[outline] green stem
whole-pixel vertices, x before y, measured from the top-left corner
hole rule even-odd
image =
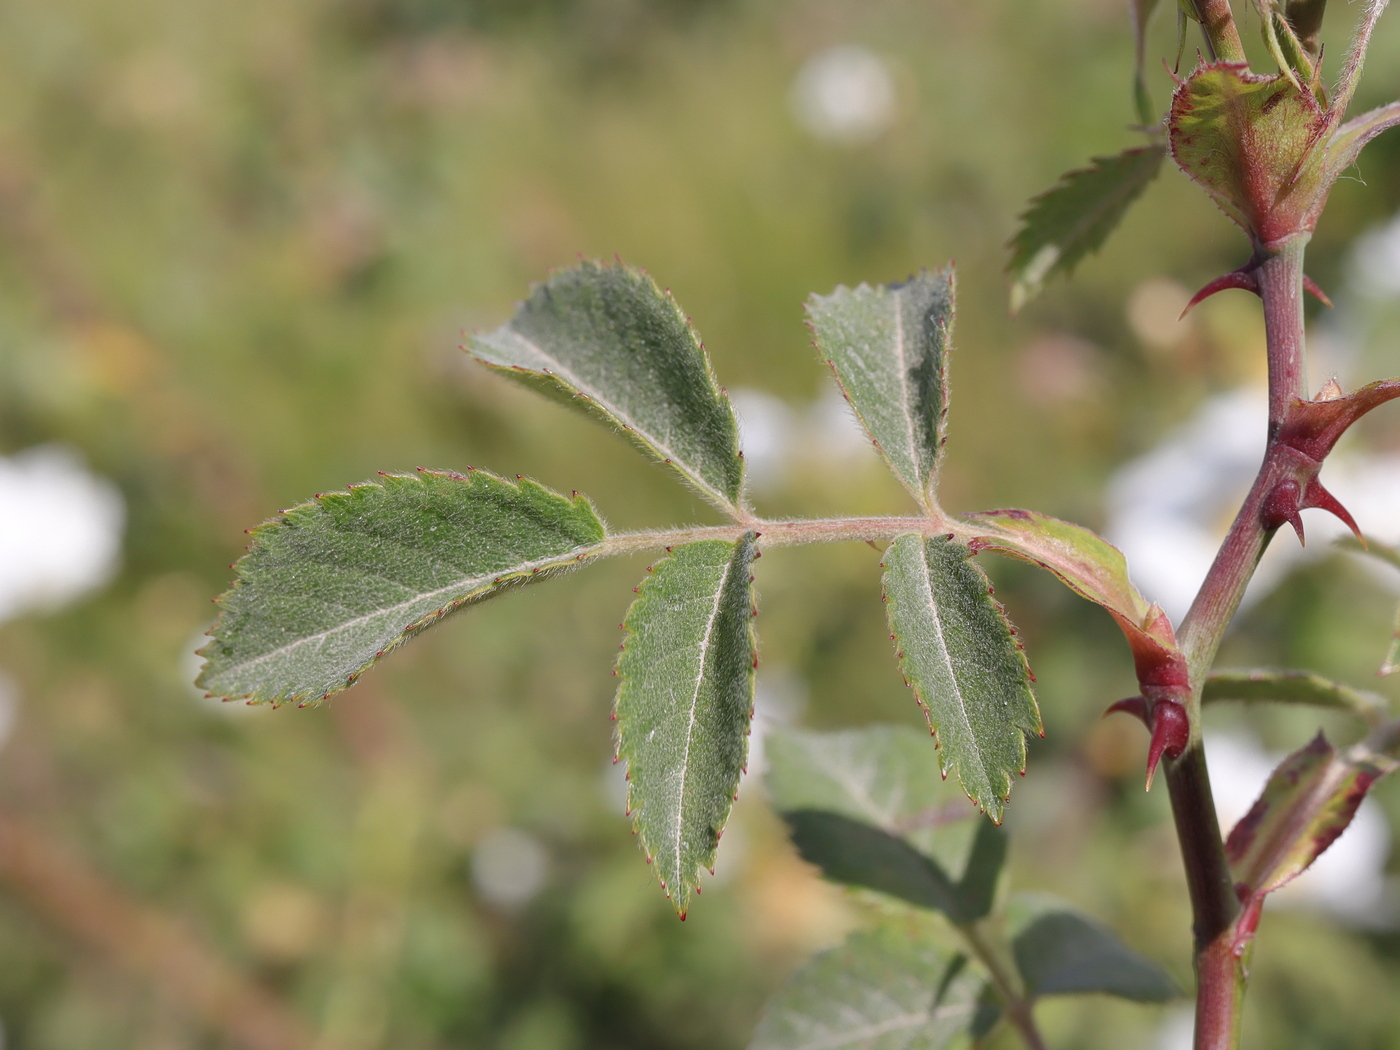
[[[1229,0],[1194,0],[1195,9],[1202,28],[1210,60],[1243,63],[1247,61],[1230,5]]]
[[[1029,1050],[1047,1050],[1034,1020],[1032,1001],[1025,995],[1023,987],[1014,969],[1004,958],[1001,950],[987,938],[980,922],[974,922],[955,924],[974,954],[986,969],[1005,1010],[1008,1021],[1016,1030]]]

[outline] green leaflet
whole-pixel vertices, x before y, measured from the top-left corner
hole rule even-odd
[[[903,916],[888,919],[872,930],[854,933],[841,945],[812,959],[768,1002],[748,1050],[938,1050],[942,1047],[967,1045],[970,1032],[983,1027],[981,1014],[987,1010],[984,981],[968,968],[965,956],[949,954],[936,945],[937,928],[924,919]]]
[[[829,733],[774,729],[765,742],[768,765],[765,783],[774,806],[783,816],[802,858],[819,866],[828,878],[886,893],[966,923],[989,914],[1005,857],[1006,835],[987,820],[976,818],[964,799],[946,784],[932,761],[928,735],[908,727],[876,726],[867,729]]]
[[[705,541],[679,546],[644,581],[624,623],[628,634],[617,668],[621,681],[617,695],[618,757],[628,762],[629,803],[642,846],[682,918],[702,868],[712,867],[718,840],[730,810],[746,756],[756,655],[750,569],[755,553],[755,537],[751,532],[737,542]]]
[[[1313,672],[1262,670],[1236,671],[1213,671],[1205,681],[1201,699],[1203,703],[1227,701],[1294,703],[1349,711],[1371,724],[1379,722],[1388,710],[1388,702],[1380,695],[1331,681]]]
[[[1267,244],[1311,226],[1329,187],[1323,176],[1325,150],[1318,148],[1330,131],[1328,115],[1308,90],[1300,90],[1286,76],[1258,76],[1239,64],[1219,63],[1199,66],[1174,93],[1168,125],[1172,156],[1183,171],[1205,189],[1218,206],[1242,227]]]
[[[1032,200],[1021,218],[1021,226],[1008,245],[1012,254],[1007,268],[1012,279],[1011,306],[1014,313],[1037,296],[1049,278],[1060,273],[1068,274],[1086,256],[1099,248],[1123,217],[1129,207],[1158,174],[1164,154],[1163,146],[1155,144],[1126,150],[1116,156],[1093,158],[1089,166],[1066,173],[1055,186]]]
[[[515,484],[480,470],[463,475],[422,471],[416,475],[392,475],[296,506],[254,530],[249,552],[237,563],[235,586],[218,600],[222,611],[201,654],[207,660],[197,684],[215,695],[259,701],[318,701],[344,689],[388,651],[458,607],[491,595],[510,585],[578,564],[597,552],[605,536],[605,526],[584,496],[565,497],[526,479]]]
[[[1025,894],[1014,897],[1009,908],[1013,927],[1012,948],[1017,965],[1031,997],[1068,994],[1103,993],[1138,1002],[1166,1002],[1182,994],[1173,981],[1158,965],[1124,945],[1113,931],[1054,898],[1038,894]]]
[[[853,290],[841,286],[829,296],[812,296],[806,305],[819,349],[860,421],[900,481],[923,506],[931,508],[947,407],[946,362],[954,313],[954,279],[951,269],[920,273],[903,284],[872,287],[864,284]]]
[[[607,266],[585,262],[538,285],[509,322],[492,332],[475,336],[469,351],[482,362],[556,398],[580,407],[623,431],[645,453],[671,467],[704,496],[732,515],[740,512],[743,467],[734,410],[716,382],[699,338],[673,299],[642,272],[620,265]]]
[[[1400,102],[1393,102],[1363,114],[1345,123],[1331,135],[1326,150],[1326,167],[1323,179],[1329,183],[1338,177],[1357,160],[1363,148],[1378,135],[1400,123]]]
[[[938,737],[944,772],[955,771],[966,793],[998,823],[1011,786],[1011,774],[1025,769],[1025,731],[1041,732],[1039,713],[1029,684],[1030,674],[1023,652],[982,571],[968,560],[968,549],[945,539],[909,534],[895,538],[884,554],[884,591],[902,670]]]

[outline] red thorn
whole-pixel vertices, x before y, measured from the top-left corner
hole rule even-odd
[[[1303,284],[1304,290],[1311,294],[1322,303],[1329,308],[1333,307],[1333,303],[1323,290],[1308,276],[1304,274],[1303,279]]]
[[[1184,318],[1196,305],[1218,292],[1233,289],[1247,290],[1259,294],[1258,282],[1253,266],[1248,266],[1223,275],[1210,282],[1197,292],[1182,311],[1179,320]]]
[[[1260,510],[1260,522],[1265,529],[1274,530],[1286,523],[1290,524],[1297,534],[1301,544],[1305,544],[1305,537],[1300,512],[1300,487],[1294,479],[1287,479],[1276,486],[1269,494]]]
[[[1314,477],[1309,483],[1303,497],[1302,507],[1322,509],[1339,518],[1352,532],[1364,548],[1368,545],[1353,517],[1347,509]]]
[[[1157,766],[1164,753],[1171,760],[1179,757],[1184,751],[1190,736],[1189,720],[1184,707],[1177,700],[1159,699],[1153,703],[1151,715],[1152,721],[1146,776],[1146,789],[1150,790]]]
[[[1134,696],[1115,702],[1106,709],[1102,717],[1107,717],[1114,713],[1125,713],[1137,718],[1146,725],[1148,724],[1148,711],[1147,702],[1143,696]]]

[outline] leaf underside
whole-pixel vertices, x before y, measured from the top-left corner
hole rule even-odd
[[[1012,939],[1013,954],[1030,996],[1103,993],[1138,1002],[1166,1002],[1181,995],[1173,980],[1156,964],[1128,948],[1110,929],[1061,903],[1047,898],[1028,895],[1012,903],[1012,911],[1027,911]]]
[[[936,1050],[952,1045],[965,1046],[968,1034],[979,1027],[985,1000],[985,983],[967,966],[965,957],[946,953],[935,944],[936,928],[913,917],[886,920],[880,927],[852,934],[842,945],[821,954],[803,966],[768,1003],[748,1050]]]
[[[1211,672],[1203,685],[1202,703],[1225,701],[1295,703],[1347,711],[1371,722],[1384,715],[1388,709],[1388,702],[1378,694],[1353,688],[1327,679],[1313,672],[1289,670],[1223,670]]]
[[[1011,302],[1013,313],[1035,298],[1053,275],[1070,273],[1083,258],[1101,246],[1134,201],[1158,175],[1165,152],[1163,147],[1155,144],[1126,150],[1116,156],[1093,158],[1088,167],[1066,173],[1055,186],[1032,200],[1021,218],[1021,226],[1009,243],[1012,254],[1007,269],[1012,279]]]
[[[712,868],[718,839],[730,811],[745,760],[753,697],[755,646],[750,568],[756,549],[751,532],[737,542],[703,541],[676,547],[645,579],[623,625],[628,633],[617,668],[621,680],[617,696],[618,756],[628,763],[629,802],[641,844],[678,912],[684,916],[702,868]]]
[[[718,386],[698,337],[673,299],[642,272],[620,265],[607,266],[585,262],[538,285],[509,322],[494,331],[474,336],[469,351],[481,362],[620,428],[645,454],[669,466],[706,498],[732,513],[740,506],[743,468],[736,419],[728,398]]]
[[[392,475],[299,505],[253,530],[249,552],[236,564],[236,584],[218,600],[222,611],[201,654],[207,662],[196,684],[215,695],[273,703],[319,701],[348,687],[383,655],[451,611],[516,584],[574,566],[596,553],[605,537],[605,526],[585,497],[566,497],[528,480],[510,482],[480,470],[464,475],[422,471],[414,475]]]
[[[936,469],[943,443],[947,403],[946,362],[954,313],[954,280],[951,270],[923,271],[903,284],[872,286],[863,284],[854,290],[841,286],[829,296],[812,296],[806,304],[819,351],[831,369],[853,410],[897,477],[922,505],[931,506]]]
[[[1276,890],[1305,870],[1347,828],[1369,787],[1383,772],[1365,763],[1355,763],[1338,754],[1321,732],[1311,742],[1286,758],[1273,773],[1258,801],[1229,833],[1225,850],[1241,896],[1256,899]]]
[[[993,599],[986,575],[968,559],[968,549],[947,539],[908,534],[896,538],[884,554],[884,590],[901,666],[938,739],[944,772],[955,772],[966,793],[998,823],[1011,787],[1011,774],[1024,771],[1026,753],[1025,732],[1042,732],[1025,656],[999,604]]]

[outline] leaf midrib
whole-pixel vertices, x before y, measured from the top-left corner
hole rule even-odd
[[[426,600],[465,589],[469,595],[476,588],[487,582],[505,582],[505,578],[568,561],[600,548],[601,543],[575,548],[565,552],[472,577],[465,577],[435,590],[422,592],[399,604],[376,609],[313,634],[304,636],[275,649],[230,665],[221,672],[221,677],[237,673],[311,643],[318,643],[368,621],[392,615]]]
[[[916,485],[910,486],[920,503],[925,503],[921,476],[925,472],[919,451],[915,421],[912,412],[904,327],[904,319],[900,291],[891,291],[889,298],[894,307],[895,325],[895,349],[901,392],[901,407],[906,425],[906,443],[911,465],[914,471]]]
[[[643,436],[661,455],[666,464],[674,468],[705,494],[726,509],[737,510],[735,502],[719,491],[687,465],[667,444],[659,439],[650,429],[638,423],[634,417],[624,411],[611,399],[606,403],[591,393],[584,395],[619,422],[624,429]],[[544,375],[561,377],[580,393],[585,392],[585,382],[563,362],[513,327],[507,326],[506,330],[510,336],[555,366],[553,371],[546,369],[541,370]]]

